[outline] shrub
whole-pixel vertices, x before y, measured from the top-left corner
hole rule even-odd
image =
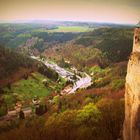
[[[56,96],[54,96],[52,101],[53,103],[58,105],[60,101],[60,96],[58,95]]]
[[[124,79],[117,79],[113,81],[112,80],[111,87],[113,90],[117,90],[123,87],[124,87],[125,81]]]
[[[101,114],[97,107],[94,105],[96,104],[90,103],[89,104],[83,107],[83,109],[79,110],[77,116],[77,120],[82,123],[89,124],[98,122],[101,117]]]
[[[7,109],[6,105],[2,105],[1,107],[0,105],[0,117],[6,115],[7,113]]]

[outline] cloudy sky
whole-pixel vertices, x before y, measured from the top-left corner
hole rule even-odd
[[[58,20],[79,21],[90,21],[103,22],[124,23],[130,23],[136,24],[140,19],[140,0],[0,0],[0,20],[34,20],[38,19],[39,20]]]

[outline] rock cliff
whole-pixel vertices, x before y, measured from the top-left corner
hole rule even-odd
[[[125,116],[124,129],[123,134],[124,140],[140,140],[140,28],[138,25],[135,29],[134,33],[133,50],[128,63],[127,74],[126,78],[125,97]]]

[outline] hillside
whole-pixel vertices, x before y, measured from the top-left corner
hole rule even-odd
[[[124,117],[124,90],[127,62],[129,56],[132,48],[132,39],[133,33],[132,28],[125,27],[123,28],[118,26],[116,27],[99,28],[89,32],[81,31],[88,29],[85,27],[68,27],[50,27],[49,31],[45,29],[43,24],[43,29],[37,26],[21,26],[26,28],[23,31],[19,36],[24,38],[25,31],[29,30],[31,35],[23,44],[19,43],[21,45],[16,45],[14,51],[10,49],[1,48],[1,63],[4,69],[1,77],[8,78],[7,83],[1,90],[2,94],[1,96],[0,113],[1,116],[6,115],[7,112],[14,109],[17,103],[21,103],[23,107],[22,110],[29,108],[32,108],[32,115],[24,118],[20,113],[19,118],[15,118],[9,122],[7,121],[3,124],[0,123],[0,138],[3,140],[7,140],[12,138],[15,140],[19,139],[54,140],[66,139],[73,140],[86,140],[84,139],[93,140],[96,136],[96,140],[116,140],[122,136],[122,132]],[[68,90],[72,89],[77,85],[78,87],[77,81],[84,82],[80,85],[86,84],[86,75],[90,80],[90,86],[83,88],[78,88],[73,94],[68,92]],[[28,57],[29,54],[33,54],[37,56],[34,60]],[[32,100],[39,101],[39,104],[34,105]],[[22,75],[15,79],[13,78],[18,76],[21,70]],[[68,34],[73,37],[69,39],[67,37]],[[77,30],[78,33],[73,33],[73,30]],[[7,75],[6,70],[10,70]],[[15,31],[17,33],[17,25],[16,27]],[[13,48],[11,43],[9,47]],[[12,79],[11,83],[8,82]],[[46,44],[50,43],[49,46]]]
[[[84,33],[85,34],[79,36],[71,42],[68,43],[58,44],[51,48],[46,49],[44,53],[44,57],[45,56],[49,59],[51,59],[59,63],[62,59],[63,58],[64,58],[69,61],[75,66],[80,69],[83,69],[87,67],[91,67],[95,65],[99,65],[101,67],[105,67],[109,64],[123,61],[127,61],[131,52],[132,48],[133,40],[132,42],[133,30],[132,28],[100,28],[93,31],[94,32]]]
[[[0,47],[0,87],[2,87],[11,83],[14,81],[15,81],[22,78],[23,77],[31,73],[31,71],[35,71],[37,68],[37,63],[30,59],[29,57],[25,56],[22,55],[15,52],[10,49],[2,47]]]
[[[83,32],[92,30],[92,28],[90,28],[87,26],[79,26],[71,25],[73,26],[68,25],[62,26],[56,25],[52,25],[40,23],[30,23],[22,24],[24,23],[18,24],[10,24],[6,23],[8,24],[0,24],[0,45],[5,46],[11,48],[16,48],[24,46],[25,48],[27,43],[27,49],[29,46],[32,50],[33,48],[37,49],[42,50],[55,44],[64,42],[69,41],[73,39]],[[30,41],[31,40],[33,41]]]
[[[132,49],[133,37],[133,29],[131,28],[99,28],[101,29],[97,29],[92,32],[86,33],[88,34],[83,35],[76,40],[74,43],[83,45],[87,47],[97,48],[101,50],[106,57],[110,60],[114,62],[118,62],[126,60],[128,60],[128,58],[130,54]]]

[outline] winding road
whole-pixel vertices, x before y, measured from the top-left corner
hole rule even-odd
[[[47,60],[44,61],[39,58],[40,57],[31,56],[31,58],[39,61],[43,63],[48,67],[54,70],[62,77],[68,80],[68,81],[72,81],[74,83],[72,88],[70,89],[69,90],[67,94],[75,93],[76,90],[86,88],[92,85],[92,79],[88,74],[84,72],[79,72],[82,73],[83,76],[81,77],[78,75],[76,75],[76,80],[73,78],[75,74],[69,71],[64,69],[65,68],[62,68],[56,64],[49,63]]]
[[[69,71],[64,69],[65,68],[62,68],[56,64],[49,63],[47,60],[44,61],[39,58],[40,57],[31,56],[31,58],[41,62],[47,66],[48,67],[54,70],[62,77],[72,82],[73,82],[73,86],[72,87],[68,89],[66,87],[62,92],[61,90],[61,94],[70,94],[75,93],[76,90],[86,88],[90,86],[91,86],[92,82],[92,80],[90,76],[86,73],[84,72],[80,72],[82,76],[81,78],[79,75],[78,76],[77,74],[75,79],[74,76],[75,74]],[[4,122],[3,121],[11,120],[12,119],[16,119],[17,117],[16,115],[16,117],[6,115],[2,117],[0,117],[0,124]]]

